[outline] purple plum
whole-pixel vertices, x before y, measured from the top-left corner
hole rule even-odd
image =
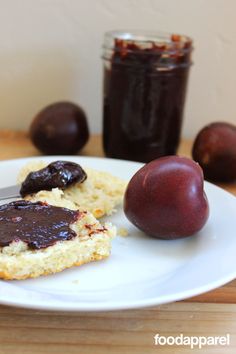
[[[138,171],[131,179],[127,187],[124,200],[124,211],[126,216],[135,226],[149,235],[163,239],[175,239],[190,236],[202,229],[208,219],[209,213],[209,207],[207,198],[203,188],[203,173],[201,167],[195,162],[189,158],[174,156],[166,156],[155,160],[147,164]]]

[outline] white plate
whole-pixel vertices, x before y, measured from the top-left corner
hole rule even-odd
[[[22,281],[0,281],[0,303],[4,304],[31,308],[52,310],[85,311],[115,310],[156,305],[183,299],[205,292],[220,286],[235,278],[236,274],[236,197],[209,183],[205,183],[205,188],[210,204],[210,217],[205,227],[196,235],[185,239],[173,241],[166,241],[154,239],[143,234],[127,221],[121,209],[113,216],[108,219],[118,226],[128,228],[129,237],[117,237],[113,242],[112,253],[109,259],[69,269],[54,275]],[[48,161],[59,159],[75,161],[82,165],[110,172],[115,175],[128,180],[142,165],[137,163],[127,161],[87,157],[56,157],[38,158]],[[0,186],[4,187],[15,183],[17,174],[20,168],[28,162],[30,158],[0,162]]]

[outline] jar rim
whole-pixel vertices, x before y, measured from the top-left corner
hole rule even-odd
[[[134,44],[140,46],[146,47],[155,45],[155,52],[159,51],[163,53],[163,52],[168,53],[179,51],[180,52],[188,52],[193,49],[192,44],[192,39],[188,36],[182,34],[178,34],[159,31],[143,30],[139,30],[136,29],[132,30],[114,30],[105,32],[103,48],[108,49],[119,51],[119,48],[115,48],[115,41],[120,40],[128,44]],[[127,48],[128,52],[131,49]],[[136,51],[133,48],[132,51]]]

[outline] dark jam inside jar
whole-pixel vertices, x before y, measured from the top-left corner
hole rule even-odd
[[[156,39],[154,35],[142,37],[121,33],[111,32],[106,34],[106,40],[104,48],[104,92],[103,143],[105,152],[108,157],[147,162],[164,155],[171,155],[176,153],[180,137],[188,76],[191,59],[192,42],[188,37],[176,35],[166,35]]]

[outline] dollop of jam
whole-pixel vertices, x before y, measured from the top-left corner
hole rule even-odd
[[[51,163],[46,167],[37,171],[29,173],[25,180],[22,184],[20,191],[21,196],[24,197],[29,194],[36,193],[41,190],[51,190],[58,187],[59,188],[64,189],[73,184],[77,183],[81,183],[85,181],[87,177],[87,175],[80,165],[73,162],[65,161],[56,161]]]
[[[74,211],[69,209],[53,206],[40,202],[33,203],[23,200],[19,200],[0,206],[0,247],[8,246],[14,241],[22,241],[26,243],[30,249],[39,249],[46,248],[53,245],[58,241],[68,240],[72,239],[76,236],[76,232],[71,229],[70,225],[76,222],[82,214],[78,211]]]

